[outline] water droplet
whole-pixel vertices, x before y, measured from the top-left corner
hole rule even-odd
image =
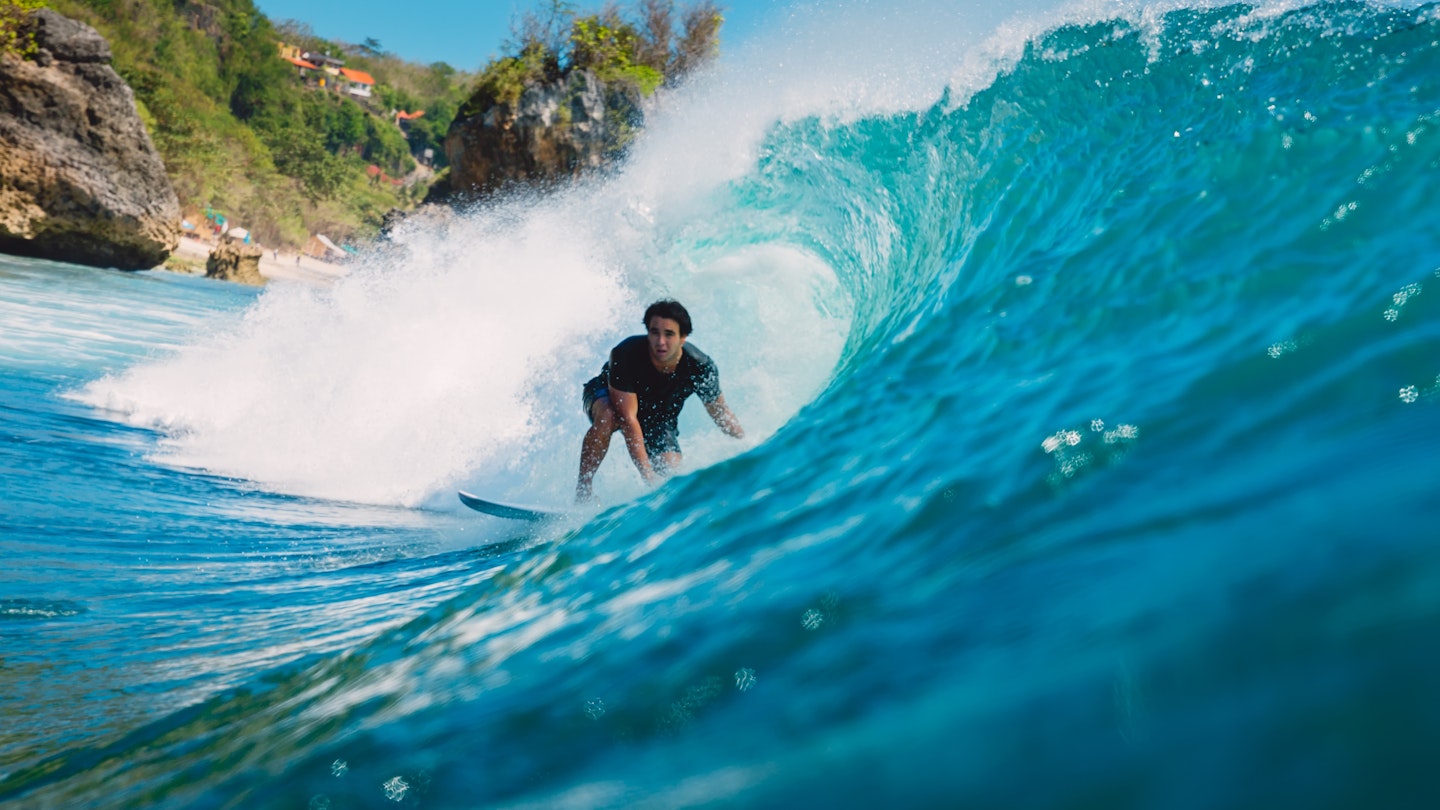
[[[348,771],[349,767],[347,762],[342,759],[335,759],[331,765],[331,774],[336,777],[343,777]]]
[[[1104,440],[1106,444],[1113,444],[1132,441],[1138,438],[1139,430],[1137,426],[1128,424],[1123,424],[1116,427],[1115,429],[1104,434]]]
[[[1383,314],[1384,319],[1388,322],[1393,322],[1397,320],[1400,314],[1398,310],[1393,308],[1391,308],[1386,310]]]
[[[1089,465],[1092,459],[1091,455],[1087,453],[1082,453],[1065,460],[1061,465],[1060,470],[1063,475],[1067,478],[1072,478],[1077,474],[1085,467]]]
[[[735,685],[738,690],[742,692],[748,691],[753,688],[756,682],[756,674],[754,669],[748,667],[737,670],[735,674]]]
[[[1090,425],[1091,432],[1102,432],[1106,426],[1102,419],[1093,419]]]
[[[802,626],[808,630],[817,630],[824,622],[824,615],[820,610],[812,608],[806,611],[802,618]]]
[[[1416,387],[1412,385],[1401,389],[1399,393],[1399,398],[1407,404],[1417,402],[1419,395]]]
[[[592,720],[597,720],[604,716],[607,710],[604,701],[598,698],[593,698],[585,702],[584,709],[585,714]]]
[[[395,776],[383,784],[384,793],[387,799],[398,802],[403,800],[409,789],[409,785],[401,776]]]

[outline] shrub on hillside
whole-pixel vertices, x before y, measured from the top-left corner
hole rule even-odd
[[[724,20],[719,7],[713,0],[700,0],[683,11],[677,31],[674,0],[640,0],[637,19],[628,17],[613,4],[594,14],[579,15],[567,0],[550,0],[541,11],[526,12],[513,26],[511,41],[505,46],[513,54],[492,61],[483,69],[471,97],[460,113],[469,116],[496,104],[516,105],[526,86],[556,82],[573,70],[588,70],[604,82],[629,86],[645,96],[703,65],[718,53],[719,32]]]
[[[35,45],[32,38],[21,33],[24,22],[30,13],[44,6],[44,0],[0,0],[0,55],[11,53],[22,56],[27,56],[34,52]]]

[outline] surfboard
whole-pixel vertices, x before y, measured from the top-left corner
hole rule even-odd
[[[501,503],[489,500],[464,491],[458,491],[458,497],[464,505],[476,511],[498,517],[515,520],[535,522],[559,517],[563,512],[556,510],[552,510]]]

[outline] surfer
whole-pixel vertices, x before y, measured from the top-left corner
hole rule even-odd
[[[692,393],[698,395],[711,418],[726,435],[742,439],[745,431],[725,403],[715,364],[707,355],[686,342],[693,326],[688,312],[679,302],[667,299],[652,303],[644,313],[645,335],[631,336],[615,346],[601,372],[583,386],[582,404],[590,423],[582,444],[576,500],[588,500],[592,495],[592,479],[606,455],[614,432],[620,431],[634,464],[647,484],[654,485],[679,468],[682,457],[678,439],[677,419],[686,400]]]

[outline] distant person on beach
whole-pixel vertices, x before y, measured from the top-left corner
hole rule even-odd
[[[303,254],[297,253],[295,263],[297,267],[301,265],[301,259]]]
[[[591,499],[593,477],[608,452],[613,432],[621,432],[631,458],[646,483],[653,486],[680,467],[682,456],[678,438],[677,418],[690,394],[698,395],[711,418],[724,433],[738,439],[744,436],[743,428],[725,403],[714,361],[686,341],[693,327],[689,314],[679,302],[667,299],[656,302],[645,310],[643,321],[648,334],[629,337],[614,347],[599,374],[583,385],[582,404],[591,425],[583,438],[576,500]]]

